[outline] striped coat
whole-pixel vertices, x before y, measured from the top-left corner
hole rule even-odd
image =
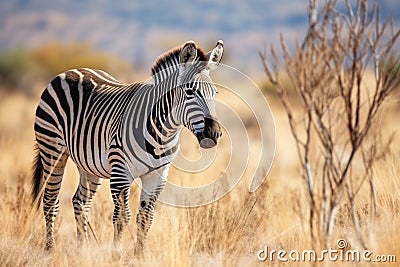
[[[184,125],[195,134],[201,146],[205,148],[215,146],[221,133],[216,117],[214,103],[216,88],[209,76],[209,71],[217,67],[222,57],[223,46],[221,40],[207,55],[191,41],[180,47],[166,53],[158,59],[152,69],[153,78],[151,83],[138,82],[131,84],[123,84],[103,71],[83,68],[71,70],[56,76],[43,92],[37,108],[34,127],[37,145],[33,181],[33,199],[38,202],[42,194],[47,233],[46,247],[51,250],[54,246],[54,223],[59,207],[58,196],[67,159],[71,158],[77,166],[80,176],[79,186],[72,200],[76,219],[78,240],[85,242],[88,238],[88,215],[92,199],[99,187],[103,178],[110,179],[111,192],[115,206],[113,217],[115,242],[120,239],[125,225],[129,222],[131,215],[129,204],[130,185],[135,178],[141,178],[142,184],[139,212],[136,218],[138,229],[137,252],[141,252],[154,215],[154,205],[167,179],[169,166],[179,149],[179,131]]]

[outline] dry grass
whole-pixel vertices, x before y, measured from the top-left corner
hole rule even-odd
[[[32,208],[30,196],[30,179],[29,170],[32,159],[33,135],[33,116],[37,98],[29,99],[21,95],[0,95],[0,198],[2,202],[0,209],[0,261],[3,266],[117,266],[125,264],[145,266],[233,266],[282,265],[277,260],[260,264],[256,253],[266,245],[271,249],[300,250],[313,248],[310,242],[306,218],[307,214],[305,192],[298,170],[293,145],[285,116],[281,107],[276,105],[272,106],[277,128],[277,153],[273,167],[267,180],[259,190],[252,194],[247,193],[248,179],[244,179],[234,190],[220,201],[204,207],[188,209],[176,208],[161,204],[157,206],[154,224],[149,233],[149,257],[139,261],[135,260],[133,253],[135,244],[136,226],[133,219],[124,236],[122,258],[117,258],[112,252],[113,227],[111,218],[113,210],[108,181],[105,181],[94,200],[90,218],[91,224],[99,241],[99,245],[93,240],[88,248],[77,248],[75,237],[75,224],[71,200],[77,185],[77,173],[72,163],[68,165],[60,196],[61,210],[56,222],[56,237],[57,247],[51,255],[44,252],[44,219],[41,213]],[[360,194],[356,202],[358,215],[366,244],[375,254],[396,254],[400,258],[400,187],[399,176],[400,160],[398,152],[400,142],[396,139],[387,153],[386,159],[375,166],[374,177],[378,207],[377,214],[369,214],[369,209],[365,205],[368,201],[369,194]],[[351,226],[347,208],[342,206],[337,217],[339,227],[335,229],[331,247],[335,248],[336,238],[344,238],[356,249],[358,245]],[[131,204],[134,214],[136,211],[139,191],[137,186],[133,185]],[[386,133],[384,129],[397,130],[389,121],[396,121],[394,112],[386,116],[387,127],[382,130],[382,137]],[[313,264],[301,262],[301,266]],[[324,265],[331,265],[327,260]]]

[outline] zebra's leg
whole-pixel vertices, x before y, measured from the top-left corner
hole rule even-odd
[[[135,250],[135,254],[139,256],[143,254],[148,233],[149,230],[153,221],[155,206],[157,200],[166,182],[168,175],[169,165],[153,171],[141,177],[142,184],[142,188],[140,198],[140,204],[138,213],[136,218],[137,226],[137,242]]]
[[[46,250],[52,250],[55,244],[54,235],[54,222],[59,210],[59,199],[58,197],[60,189],[66,163],[69,155],[65,152],[58,152],[58,156],[53,155],[49,157],[49,153],[42,153],[43,163],[43,172],[45,181],[45,187],[43,197],[43,209],[45,218],[46,226]],[[39,147],[40,151],[41,149],[40,145]]]
[[[117,176],[115,172],[111,174],[110,183],[112,197],[114,204],[113,222],[114,226],[114,241],[117,245],[121,238],[124,227],[129,223],[131,216],[131,212],[129,202],[130,191],[130,187],[132,180],[125,170],[123,173],[125,174],[121,175],[121,171],[119,171]]]
[[[79,170],[80,176],[80,182],[76,192],[72,200],[77,228],[77,238],[79,243],[88,242],[88,233],[87,229],[88,223],[88,218],[92,200],[94,196],[101,184],[102,178],[89,174],[82,170]]]

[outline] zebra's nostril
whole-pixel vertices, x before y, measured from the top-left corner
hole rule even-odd
[[[206,148],[211,148],[215,146],[216,146],[216,142],[213,139],[209,138],[205,138],[200,141],[200,147],[203,148],[208,149]]]

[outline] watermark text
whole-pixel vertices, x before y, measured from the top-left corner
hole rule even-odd
[[[327,261],[338,262],[336,261],[345,262],[396,262],[397,259],[395,255],[374,254],[371,250],[365,250],[349,249],[348,242],[344,239],[337,240],[335,249],[331,247],[318,251],[313,249],[305,250],[292,250],[288,251],[283,249],[278,250],[269,248],[267,245],[262,249],[257,252],[257,256],[258,260],[263,262],[267,261],[274,262],[272,261],[287,262],[320,262]]]

